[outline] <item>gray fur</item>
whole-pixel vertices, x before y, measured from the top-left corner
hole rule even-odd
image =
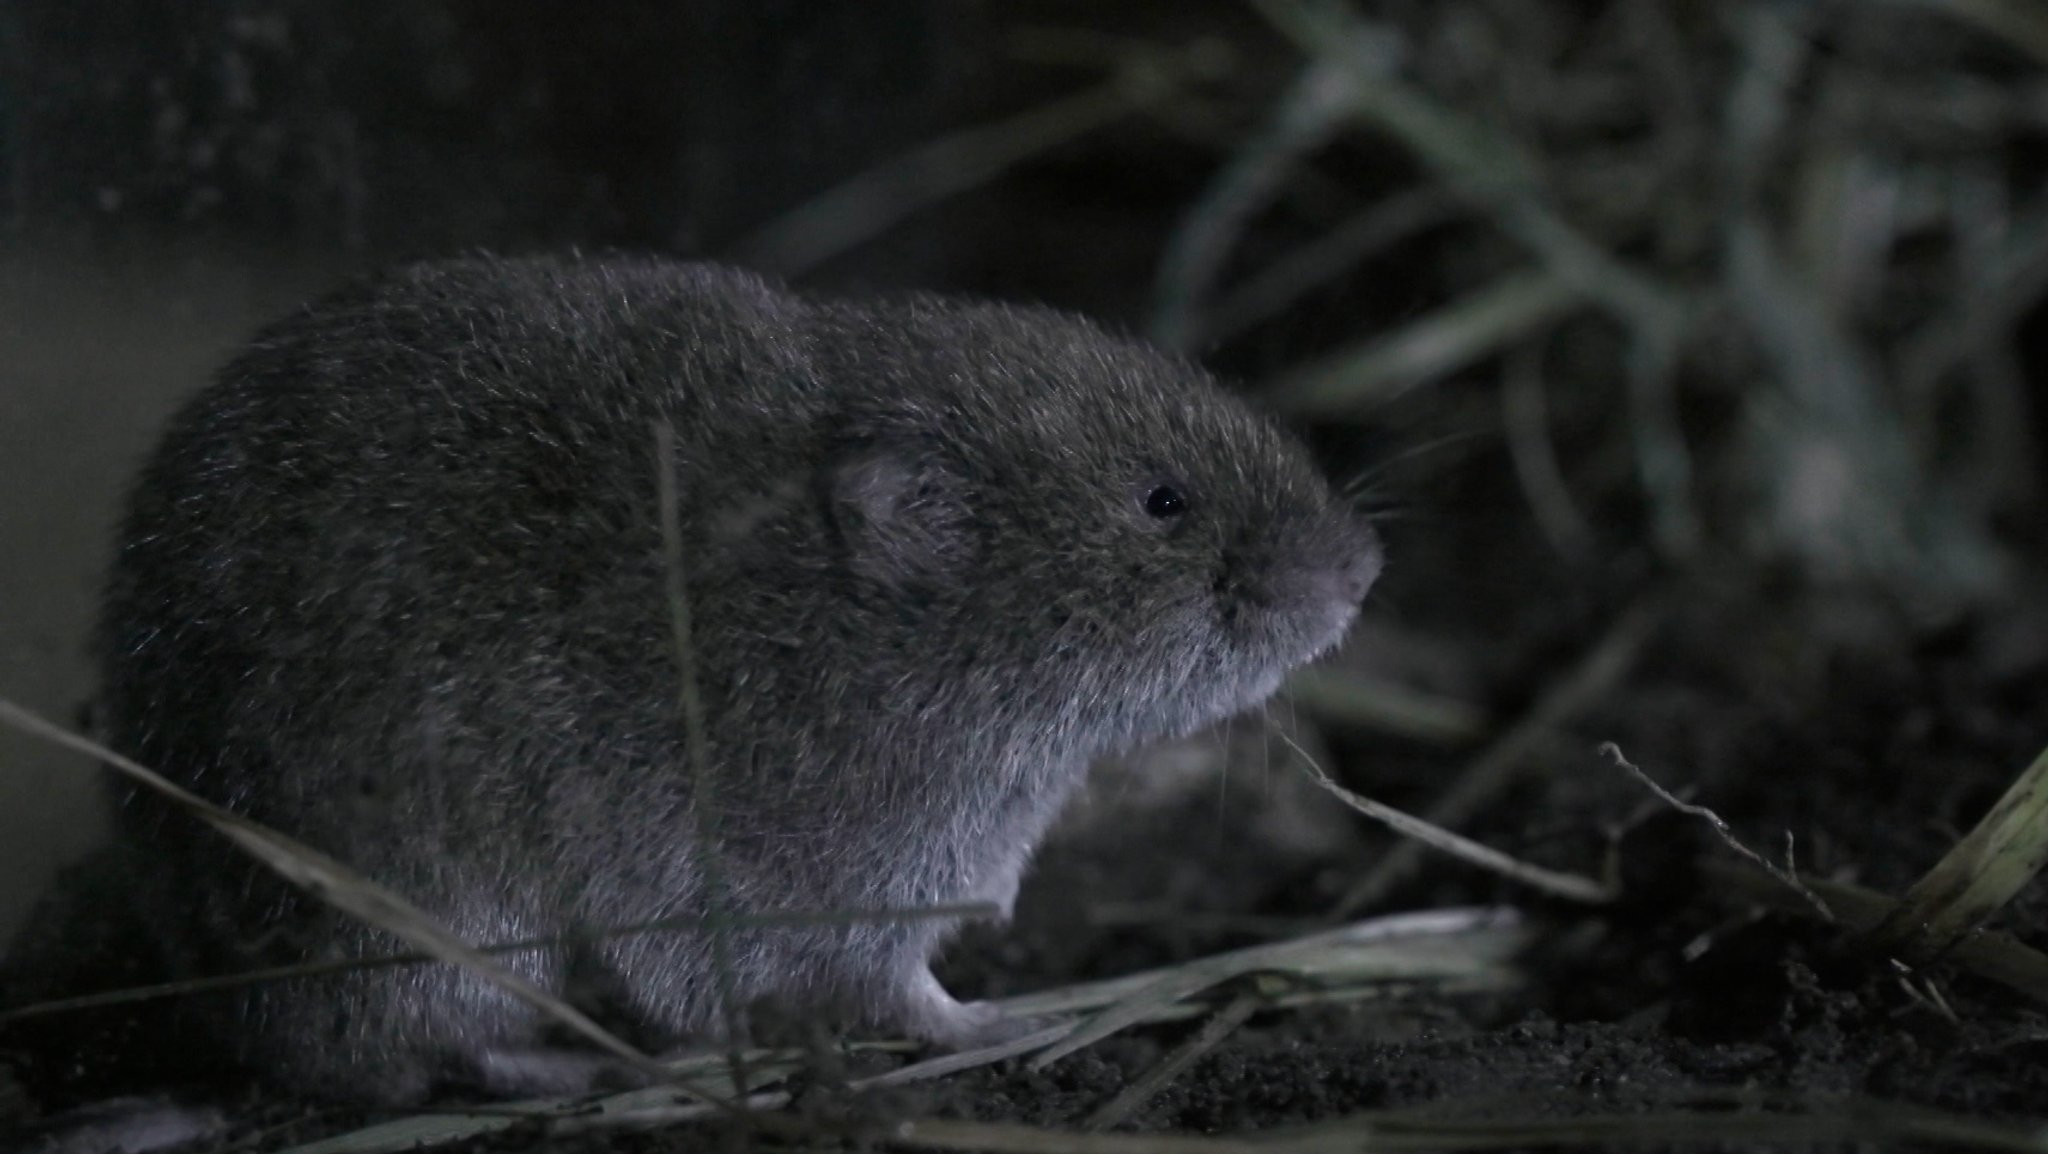
[[[989,900],[1008,910],[1030,852],[1093,758],[1186,732],[1255,703],[1345,632],[1381,563],[1373,533],[1340,506],[1298,445],[1187,364],[1053,312],[917,296],[868,305],[803,299],[733,270],[646,259],[474,260],[418,265],[340,293],[267,330],[179,415],[135,488],[102,624],[107,726],[114,744],[200,793],[340,856],[480,942],[517,939],[704,911],[660,544],[653,425],[671,422],[724,880],[736,910],[861,909]],[[462,971],[418,966],[261,987],[206,1013],[238,1055],[291,1090],[351,1098],[410,1101],[542,1042],[531,1012]],[[181,971],[388,953],[396,944],[285,890],[190,821],[130,797],[126,825],[151,862],[141,904]],[[748,931],[732,938],[739,998],[773,997],[951,1045],[975,1040],[989,1016],[946,995],[927,967],[950,925],[903,922]],[[508,958],[535,980],[603,1006],[651,1046],[715,1034],[723,1020],[704,937],[661,932]],[[1187,496],[1187,513],[1164,521],[1145,511],[1147,492],[1168,481]]]

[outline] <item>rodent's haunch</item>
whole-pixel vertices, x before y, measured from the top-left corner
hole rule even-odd
[[[1092,758],[1199,727],[1265,699],[1287,672],[1338,641],[1381,566],[1376,536],[1333,495],[1299,445],[1187,364],[1051,311],[914,296],[874,304],[809,300],[730,269],[649,259],[473,260],[417,265],[341,292],[268,329],[178,416],[134,489],[102,621],[105,723],[113,744],[205,796],[312,843],[404,894],[473,942],[505,942],[705,912],[696,805],[712,791],[720,885],[732,911],[869,910],[989,900],[1007,911],[1031,851]],[[226,1045],[289,1090],[360,1099],[417,1100],[448,1079],[520,1090],[521,1055],[548,1045],[531,1011],[464,971],[431,964],[253,987],[213,1014]],[[193,821],[130,797],[124,824],[151,864],[139,903],[182,972],[385,954],[398,944],[288,890]],[[774,999],[951,1045],[981,1037],[991,1015],[948,996],[927,968],[948,924],[874,921],[732,932],[730,978],[739,1000]],[[725,1020],[706,937],[667,931],[512,954],[506,965],[591,1005],[653,1048],[718,1033]],[[675,429],[674,470],[709,764],[699,781],[688,767],[658,505],[656,425]]]

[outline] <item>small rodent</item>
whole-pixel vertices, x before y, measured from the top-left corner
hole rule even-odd
[[[207,798],[296,836],[402,893],[474,943],[507,942],[703,913],[706,905],[658,502],[656,425],[674,427],[673,464],[723,897],[730,912],[898,909],[983,900],[1009,910],[1032,849],[1093,758],[1192,730],[1254,704],[1344,635],[1382,563],[1376,534],[1331,492],[1300,445],[1188,364],[1055,311],[918,296],[845,303],[800,297],[738,270],[649,258],[474,259],[414,265],[340,291],[266,330],[176,417],[133,489],[100,627],[109,742]],[[531,1091],[520,1058],[549,1044],[532,1011],[461,969],[421,964],[254,986],[206,1013],[232,1054],[291,1093],[398,1103],[453,1084]],[[148,863],[137,903],[179,973],[400,953],[399,943],[288,889],[196,821],[130,796],[123,823]],[[987,1035],[991,1013],[951,998],[928,967],[950,924],[903,920],[733,931],[729,979],[742,1003],[765,997],[952,1046]],[[705,935],[662,931],[505,955],[505,965],[606,1013],[650,1048],[716,1035],[726,1019]]]

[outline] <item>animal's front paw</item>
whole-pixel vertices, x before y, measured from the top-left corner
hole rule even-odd
[[[961,1002],[951,996],[925,967],[912,981],[903,1026],[908,1034],[942,1049],[957,1051],[978,1049],[1013,1042],[1046,1029],[1052,1023],[1042,1018],[1007,1017],[998,1006],[988,1001]]]
[[[984,1001],[957,1003],[967,1024],[962,1033],[950,1040],[933,1039],[934,1044],[955,1051],[973,1050],[1009,1044],[1046,1031],[1059,1024],[1057,1019],[1040,1016],[1008,1016],[994,1003]]]

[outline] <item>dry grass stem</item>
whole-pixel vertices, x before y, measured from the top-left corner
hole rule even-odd
[[[2025,0],[1915,0],[1932,8],[1949,13],[1998,36],[2044,65],[2048,65],[2048,10]]]
[[[1300,416],[1336,418],[1366,416],[1400,394],[1482,360],[1552,324],[1580,303],[1579,293],[1562,279],[1542,272],[1514,273],[1393,333],[1369,338],[1285,373],[1270,383],[1267,393],[1274,405]]]
[[[2017,328],[2048,295],[2048,270],[2036,256],[2044,211],[2028,158],[2048,116],[2039,73],[2011,57],[2048,45],[2048,10],[2026,0],[1914,0],[1867,6],[1734,3],[1710,20],[1658,5],[1623,6],[1598,16],[1545,0],[1457,15],[1294,0],[1253,0],[1253,8],[1301,54],[1292,86],[1261,94],[1254,127],[1187,218],[1158,288],[1162,331],[1192,344],[1236,333],[1345,273],[1340,294],[1390,281],[1432,304],[1418,321],[1370,317],[1342,344],[1274,373],[1278,401],[1322,420],[1371,420],[1387,396],[1459,371],[1499,382],[1517,467],[1544,529],[1568,557],[1596,551],[1532,432],[1547,423],[1561,454],[1624,445],[1633,470],[1582,481],[1584,504],[1639,503],[1658,552],[1679,564],[1781,557],[1816,579],[1893,592],[1937,615],[1990,604],[2019,572],[2002,524],[2029,512],[2043,492]],[[1389,187],[1372,180],[1360,194],[1428,217],[1441,260],[1417,269],[1375,252],[1387,237],[1414,236],[1412,220],[1350,248],[1348,223],[1293,248],[1303,254],[1233,286],[1224,257],[1290,235],[1268,203],[1307,163],[1382,162],[1390,149],[1420,170]],[[1549,390],[1544,422],[1533,420],[1537,396],[1509,351],[1555,334],[1574,387]],[[1577,29],[1571,48],[1528,32],[1547,23]],[[1706,399],[1732,400],[1735,420],[1701,419]],[[1433,197],[1456,198],[1464,211],[1435,217],[1421,207]]]
[[[1520,980],[1512,963],[1532,937],[1511,910],[1457,909],[1397,915],[1146,972],[1008,999],[998,1004],[1008,1018],[1033,1019],[1097,1012],[1094,1019],[1058,1021],[1023,1037],[979,1050],[936,1056],[847,1084],[851,1091],[869,1090],[927,1081],[1030,1054],[1062,1056],[1138,1022],[1184,1020],[1215,1012],[1208,991],[1252,975],[1278,975],[1288,983],[1285,992],[1262,996],[1261,1003],[1277,1008],[1353,1000],[1424,985],[1447,992],[1498,991]],[[677,1086],[691,1087],[706,1095],[732,1089],[725,1055],[701,1055],[670,1062],[664,1072],[665,1084],[597,1098],[552,1098],[502,1104],[487,1110],[449,1111],[394,1120],[289,1149],[283,1154],[387,1154],[471,1138],[524,1123],[544,1123],[551,1132],[645,1128],[708,1119],[728,1112],[731,1107],[678,1099]],[[752,1111],[777,1109],[788,1101],[785,1092],[765,1089],[805,1065],[810,1056],[799,1051],[749,1051],[744,1062],[754,1089],[741,1108]],[[907,1043],[854,1043],[857,1052],[901,1052]]]
[[[773,221],[737,247],[742,261],[791,275],[807,271],[948,198],[981,185],[1029,159],[1171,97],[1178,86],[1228,66],[1214,42],[1201,41],[1182,49],[1155,49],[1132,52],[1108,81],[1006,120],[945,135],[853,177]]]
[[[1396,194],[1360,211],[1348,220],[1220,293],[1220,298],[1196,315],[1185,348],[1230,338],[1278,314],[1312,290],[1334,280],[1376,254],[1429,229],[1451,222],[1463,211],[1459,201],[1440,187],[1423,187]]]
[[[740,1003],[732,953],[730,895],[719,850],[719,800],[696,665],[683,545],[673,426],[663,420],[652,428],[666,595],[678,673],[678,704],[686,754],[685,775],[690,783],[696,842],[694,856],[705,906],[713,972],[729,1047],[729,1062],[737,1101],[743,1101],[748,1091],[743,1046],[746,1031],[745,1010]]]
[[[1952,949],[1959,940],[1972,933],[2034,879],[2048,859],[2048,750],[2043,751],[1970,832],[1957,842],[1935,867],[1909,888],[1902,902],[1873,933],[1873,945],[1913,964],[1924,964]]]
[[[1521,719],[1481,754],[1419,820],[1448,830],[1466,822],[1506,787],[1523,760],[1554,732],[1610,692],[1633,665],[1666,613],[1658,594],[1646,594],[1622,614],[1584,658]],[[1333,917],[1342,918],[1380,901],[1411,873],[1421,859],[1421,845],[1408,840],[1393,847],[1377,865],[1358,880],[1337,904]]]
[[[0,1025],[44,1015],[222,990],[288,979],[388,967],[440,962],[435,955],[419,952],[278,967],[106,991],[0,1009]],[[994,918],[999,912],[995,904],[983,902],[906,909],[769,911],[717,919],[729,929],[768,929],[855,923]],[[493,956],[654,933],[706,933],[715,919],[702,917],[675,917],[626,926],[571,931],[560,934],[475,946],[478,952]]]
[[[1592,556],[1594,534],[1572,496],[1549,435],[1542,371],[1542,342],[1532,340],[1509,354],[1502,381],[1502,422],[1512,463],[1522,491],[1550,545],[1566,560],[1580,562]]]
[[[1091,1008],[1096,1010],[1061,1039],[1033,1056],[1031,1066],[1037,1070],[1142,1021],[1150,1021],[1210,989],[1247,975],[1269,973],[1289,975],[1309,985],[1351,985],[1393,981],[1402,983],[1499,982],[1510,980],[1510,961],[1525,939],[1517,921],[1502,911],[1435,911],[1427,915],[1377,919],[1280,943],[1246,948],[1095,986],[1099,991],[1118,991],[1106,1004],[1091,998],[1092,1005],[1044,1004],[1045,994],[1004,1003],[1006,1011],[1018,1017]]]
[[[1616,882],[1596,880],[1527,863],[1352,791],[1332,780],[1318,763],[1290,737],[1281,732],[1280,738],[1296,753],[1299,766],[1312,781],[1356,810],[1405,838],[1558,898],[1590,904],[1605,904],[1619,896]]]
[[[1682,323],[1683,307],[1676,293],[1615,259],[1544,201],[1536,174],[1542,166],[1518,144],[1397,80],[1388,69],[1358,69],[1352,89],[1354,115],[1396,141],[1443,180],[1493,216],[1498,226],[1540,256],[1552,273],[1631,324],[1657,329],[1675,329]],[[1322,55],[1363,35],[1362,22],[1327,23],[1336,8],[1316,8],[1323,15],[1308,21],[1300,18],[1311,6],[1287,4],[1284,0],[1260,0],[1255,4],[1312,56]]]
[[[1351,68],[1324,60],[1313,60],[1302,70],[1292,87],[1277,102],[1267,127],[1242,143],[1184,217],[1163,253],[1156,280],[1152,337],[1168,347],[1189,348],[1198,334],[1198,316],[1211,287],[1219,278],[1234,243],[1246,222],[1282,188],[1297,165],[1336,134],[1347,114]]]
[[[1989,931],[1980,931],[1956,943],[1943,960],[1987,980],[1998,983],[2043,1006],[2048,1006],[2048,956],[2009,936]],[[1733,905],[1760,905],[1777,911],[1804,916],[1817,916],[1808,899],[1786,888],[1778,877],[1748,864],[1702,860],[1697,866],[1706,882],[1701,892]],[[1822,898],[1848,932],[1867,935],[1894,914],[1899,902],[1891,897],[1857,885],[1809,877],[1803,883]]]
[[[320,852],[194,795],[133,760],[55,725],[4,699],[0,699],[0,723],[95,759],[209,825],[268,868],[324,903],[389,933],[434,958],[469,970],[601,1049],[647,1073],[659,1075],[661,1066],[560,998],[497,963],[395,893],[375,883]]]
[[[1082,1125],[1085,1130],[1095,1131],[1111,1129],[1155,1096],[1202,1056],[1210,1052],[1257,1011],[1265,1000],[1254,990],[1239,995],[1209,1018],[1197,1033],[1182,1043],[1101,1107],[1089,1115]]]

